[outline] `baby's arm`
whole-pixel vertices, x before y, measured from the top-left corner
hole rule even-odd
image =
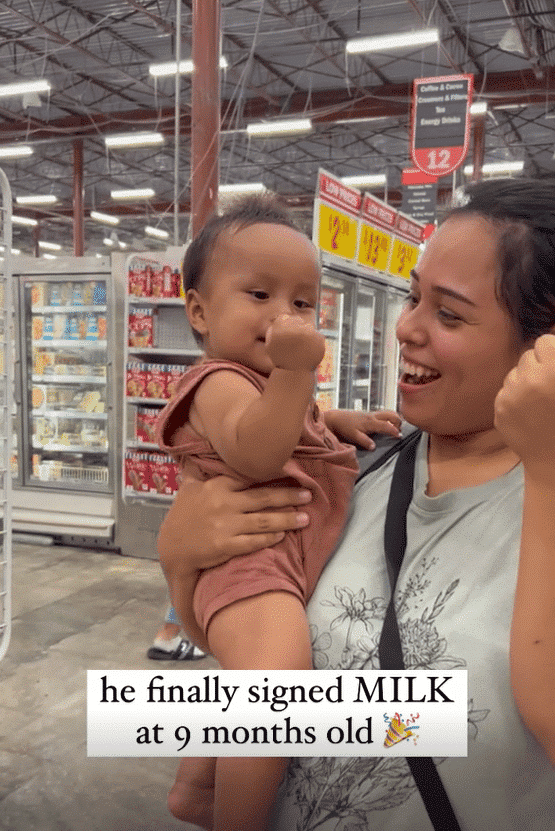
[[[206,436],[220,457],[235,470],[252,479],[262,481],[279,477],[299,440],[306,411],[312,397],[314,388],[314,371],[323,356],[324,340],[314,328],[294,317],[277,318],[270,328],[266,338],[268,352],[275,367],[268,378],[264,391],[260,394],[249,381],[236,372],[223,370],[206,377],[197,391],[190,413],[191,424],[197,431]]]
[[[282,591],[267,593],[236,602],[218,612],[209,624],[208,639],[212,651],[224,669],[312,669],[310,634],[304,608],[297,596]],[[284,758],[226,758],[217,759],[216,768],[214,819],[214,831],[266,831],[272,806],[288,760]]]

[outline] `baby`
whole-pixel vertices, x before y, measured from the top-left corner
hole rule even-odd
[[[340,439],[372,448],[367,432],[382,432],[397,436],[400,420],[395,412],[370,413],[339,411],[320,413],[313,397],[316,369],[324,354],[324,339],[314,326],[320,279],[319,259],[314,245],[297,228],[287,211],[273,197],[248,197],[222,216],[212,218],[190,245],[183,266],[187,316],[206,358],[185,373],[178,385],[176,396],[163,410],[157,428],[158,442],[186,469],[193,465],[204,478],[226,474],[252,486],[270,481],[305,487],[312,492],[309,527],[288,534],[277,546],[246,556],[240,556],[200,574],[193,599],[194,614],[207,639],[203,642],[224,669],[312,669],[311,648],[305,606],[342,530],[357,470],[355,449]],[[214,831],[262,831],[267,828],[270,809],[285,768],[286,759],[220,758],[216,762]],[[186,781],[188,759],[184,759],[173,792],[173,812],[179,816],[179,781]]]

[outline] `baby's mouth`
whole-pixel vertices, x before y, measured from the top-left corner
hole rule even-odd
[[[401,379],[403,383],[414,385],[424,385],[438,379],[441,375],[438,371],[416,364],[414,364],[405,360],[401,360],[401,368],[402,372]]]

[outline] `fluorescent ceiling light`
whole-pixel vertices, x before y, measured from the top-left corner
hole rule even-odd
[[[46,92],[50,91],[51,87],[50,83],[46,80],[42,79],[43,80],[20,82],[4,85],[0,85],[0,97],[5,97],[15,95],[22,95],[30,93]]]
[[[170,233],[162,229],[151,226],[145,226],[145,234],[162,239],[168,239]]]
[[[5,159],[14,158],[28,156],[32,155],[34,151],[30,146],[26,145],[12,145],[10,146],[0,146],[0,158],[7,158]]]
[[[507,162],[491,163],[484,164],[481,169],[483,174],[487,174],[519,172],[523,171],[524,161],[516,161],[512,162],[508,161]],[[463,171],[466,176],[469,176],[473,174],[473,165],[468,165],[464,167]]]
[[[493,107],[493,109],[521,109],[528,105],[521,103],[508,103],[506,104],[498,104]]]
[[[57,258],[56,255],[46,253],[42,255],[43,258],[52,260]]]
[[[145,188],[141,189],[131,189],[115,190],[111,191],[111,198],[115,200],[124,200],[147,199],[151,198],[155,195],[155,191],[150,188]]]
[[[58,198],[54,195],[42,194],[44,195],[36,195],[20,196],[16,197],[17,204],[22,205],[31,205],[52,204],[57,202]]]
[[[382,115],[381,116],[365,117],[356,118],[348,119],[339,119],[335,121],[335,124],[357,124],[382,120],[399,117],[400,116]]]
[[[103,239],[103,243],[107,246],[111,247],[115,245],[115,241],[112,239],[108,237],[106,237]]]
[[[22,217],[14,215],[12,215],[12,223],[17,224],[35,227],[38,223],[38,221],[34,219],[26,217]]]
[[[171,61],[162,63],[154,64],[149,65],[149,74],[155,77],[162,77],[175,75],[177,65],[176,61]],[[179,67],[180,74],[191,74],[194,68],[193,61],[190,59],[180,60]],[[220,69],[227,69],[229,64],[226,58],[222,56],[219,63]]]
[[[17,255],[21,254],[21,250],[16,248],[12,248],[11,251],[12,255]],[[6,250],[4,246],[0,245],[0,252],[5,252],[5,250]]]
[[[352,39],[346,42],[346,52],[352,54],[376,51],[383,52],[398,48],[406,48],[423,46],[439,42],[439,29],[426,29],[416,31],[397,34]]]
[[[237,184],[227,184],[221,185],[220,183],[218,190],[219,194],[240,193],[253,193],[262,192],[266,189],[263,183],[239,183]]]
[[[312,130],[312,123],[310,119],[281,120],[279,121],[255,123],[247,124],[247,134],[250,136],[267,136],[308,132]]]
[[[138,132],[134,133],[105,136],[104,140],[107,148],[129,148],[143,146],[158,145],[164,143],[164,138],[163,134],[156,132]]]
[[[482,115],[486,115],[488,107],[487,102],[483,101],[475,102],[475,103],[471,104],[470,109],[470,115],[475,116]]]
[[[384,174],[370,174],[366,175],[358,175],[342,177],[342,181],[344,184],[357,187],[362,186],[378,186],[385,185],[387,181],[387,176]]]
[[[114,225],[118,225],[120,222],[120,218],[115,216],[110,215],[92,210],[90,212],[90,218],[97,221],[105,224]]]
[[[62,246],[59,244],[46,241],[39,240],[38,244],[39,246],[40,247],[45,249],[58,251],[62,249]]]

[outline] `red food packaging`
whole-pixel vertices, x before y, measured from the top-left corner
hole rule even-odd
[[[179,365],[167,365],[167,382],[166,386],[167,398],[170,399],[174,397],[176,393],[177,385],[183,373],[183,367]]]
[[[133,309],[129,314],[128,321],[128,345],[132,347],[151,347],[155,346],[155,324],[156,310],[144,308]]]
[[[147,373],[145,364],[137,363],[128,363],[126,369],[126,395],[130,397],[146,397],[146,391]]]
[[[147,369],[146,388],[148,398],[157,399],[164,399],[167,397],[166,390],[166,386],[167,376],[164,365],[150,364]]]
[[[169,495],[173,494],[177,489],[177,478],[178,466],[167,456],[159,454],[151,454],[150,462],[151,466],[151,491],[158,494]]]
[[[163,273],[160,268],[156,268],[152,270],[151,281],[151,297],[164,297],[164,282]]]
[[[151,470],[148,458],[148,454],[127,451],[125,455],[124,473],[125,477],[125,489],[141,493],[149,493],[151,484]]]
[[[140,441],[150,443],[155,442],[155,430],[157,421],[160,413],[159,409],[144,407],[138,407],[136,412],[135,423],[135,437]]]
[[[182,277],[181,273],[177,269],[172,272],[172,296],[178,298],[184,296]]]
[[[137,267],[136,268],[130,269],[128,273],[128,294],[135,296],[145,296],[146,274],[145,269]]]

